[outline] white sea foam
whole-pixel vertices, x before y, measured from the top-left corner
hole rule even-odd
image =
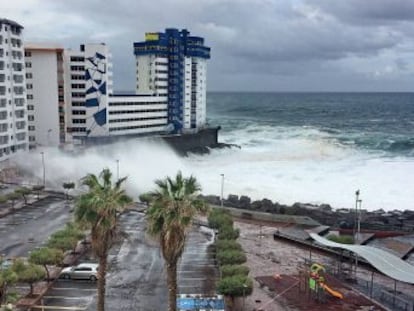
[[[65,181],[77,181],[87,173],[97,173],[105,167],[110,168],[116,176],[116,159],[120,160],[120,176],[128,175],[128,192],[135,197],[140,193],[153,189],[155,179],[175,174],[180,169],[185,175],[194,174],[203,186],[203,193],[220,195],[221,185],[221,174],[225,174],[224,194],[244,194],[256,199],[268,198],[286,204],[291,204],[295,202],[328,203],[337,208],[354,206],[354,194],[357,189],[361,189],[362,207],[371,210],[382,208],[386,210],[401,209],[414,209],[414,198],[412,194],[412,179],[414,175],[414,158],[386,158],[379,154],[364,152],[353,147],[340,145],[326,133],[307,127],[292,128],[267,126],[251,127],[221,134],[221,140],[240,144],[242,148],[214,150],[208,155],[192,155],[187,158],[180,158],[165,144],[139,141],[133,143],[112,145],[89,150],[75,156],[52,149],[45,149],[46,178],[49,185],[60,185]],[[41,157],[36,150],[33,162],[28,162],[27,157],[19,162],[22,167],[34,172],[39,179],[42,175]]]
[[[224,150],[213,150],[209,156],[192,156],[189,160],[201,182],[205,192],[219,194],[221,185],[219,173],[225,174],[224,192],[226,197],[229,193],[250,195],[253,199],[269,198],[280,203],[291,204],[295,202],[328,203],[337,208],[344,207],[349,208],[354,206],[354,194],[357,189],[361,189],[362,207],[371,210],[382,208],[386,210],[401,209],[414,209],[414,201],[410,180],[414,172],[414,158],[385,158],[378,154],[370,153],[339,145],[326,134],[311,128],[296,128],[256,127],[255,135],[250,134],[251,129],[240,130],[223,134],[223,139],[230,141],[238,140],[241,144],[242,149]]]

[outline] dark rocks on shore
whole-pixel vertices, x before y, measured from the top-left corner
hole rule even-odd
[[[245,195],[240,196],[233,194],[229,194],[228,197],[223,199],[223,203],[225,206],[247,210],[254,211],[278,214],[297,215],[310,217],[325,225],[346,229],[353,229],[355,220],[355,211],[352,209],[341,209],[335,210],[328,204],[322,204],[318,205],[309,203],[303,203],[297,202],[290,206],[274,202],[266,198],[259,200],[252,201],[250,197]],[[383,211],[376,211],[370,212],[363,210],[361,216],[361,227],[366,229],[389,230],[395,230],[414,231],[414,211],[394,211],[386,213]],[[219,196],[209,195],[207,196],[202,196],[208,203],[216,205],[221,205],[221,200]]]

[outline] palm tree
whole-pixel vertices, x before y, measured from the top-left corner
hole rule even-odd
[[[168,298],[169,304],[168,311],[176,311],[177,279],[177,263],[183,252],[185,244],[187,230],[188,230],[195,215],[199,212],[205,212],[206,208],[205,203],[198,198],[198,194],[201,188],[194,176],[184,179],[180,171],[173,180],[169,177],[162,180],[155,180],[157,187],[155,191],[149,193],[150,198],[150,205],[147,211],[148,231],[151,235],[158,238],[163,256],[165,261],[167,272]]]
[[[105,299],[105,294],[107,262],[108,252],[111,246],[116,231],[117,221],[117,214],[123,211],[126,205],[132,201],[121,187],[126,177],[119,179],[113,184],[111,180],[112,174],[109,169],[104,169],[98,177],[93,174],[86,175],[82,180],[82,185],[89,187],[88,192],[80,196],[77,202],[75,213],[75,218],[77,222],[91,229],[91,240],[92,248],[99,261],[97,311],[104,311]]]

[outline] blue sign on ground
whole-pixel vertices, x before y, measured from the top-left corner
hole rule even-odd
[[[225,308],[223,299],[205,298],[177,298],[177,308],[180,310],[196,310],[200,309],[219,310],[224,310]]]

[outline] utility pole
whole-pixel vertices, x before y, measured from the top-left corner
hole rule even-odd
[[[46,174],[45,167],[44,152],[42,152],[44,151],[40,152],[42,159],[43,175],[43,187],[45,187],[45,182]]]
[[[223,208],[224,192],[224,174],[221,174],[221,178],[222,176],[221,181],[221,207]]]

